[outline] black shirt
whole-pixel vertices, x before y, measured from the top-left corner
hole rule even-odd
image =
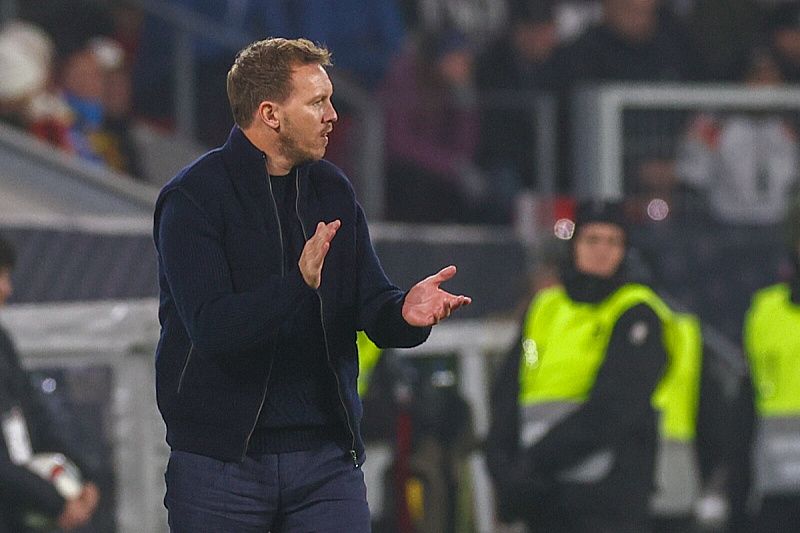
[[[249,450],[254,453],[281,453],[311,449],[336,437],[332,427],[342,427],[337,420],[339,404],[334,374],[329,366],[326,353],[319,300],[313,299],[298,309],[295,315],[281,326],[277,348],[270,372],[265,402],[257,423],[257,428],[250,442]],[[293,172],[285,176],[270,176],[270,186],[280,222],[282,237],[284,272],[296,267],[305,244],[304,231],[296,210],[296,174]]]

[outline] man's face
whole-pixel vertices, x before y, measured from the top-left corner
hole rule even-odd
[[[652,38],[656,30],[658,20],[657,16],[660,0],[606,0],[603,4],[603,12],[604,20],[614,29],[627,40],[634,42],[645,42]]]
[[[514,25],[513,30],[513,38],[514,46],[525,59],[538,63],[546,61],[551,55],[558,42],[556,29],[556,25],[554,21],[545,21],[541,22],[521,22]]]
[[[6,301],[11,295],[13,291],[11,280],[11,269],[4,267],[0,267],[0,308],[2,308]]]
[[[333,86],[324,68],[320,64],[297,66],[292,73],[292,90],[288,99],[280,105],[276,113],[280,121],[279,137],[281,154],[294,165],[306,162],[319,160],[324,156],[328,142],[328,134],[333,130],[333,123],[339,118],[331,102]]]
[[[61,84],[66,90],[78,97],[99,101],[105,97],[105,86],[103,70],[93,51],[88,47],[83,50],[73,54],[67,58],[63,66]]]
[[[575,266],[578,271],[603,278],[611,278],[617,270],[624,257],[625,251],[625,234],[621,227],[614,224],[596,222],[587,224],[580,228],[575,238],[573,253]]]

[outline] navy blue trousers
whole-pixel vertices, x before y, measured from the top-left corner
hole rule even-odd
[[[316,449],[307,451],[246,457],[243,463],[224,462],[208,457],[177,451],[171,453],[165,476],[167,490],[164,502],[168,510],[170,531],[174,533],[369,533],[371,527],[362,468],[356,468],[348,455],[333,443]]]

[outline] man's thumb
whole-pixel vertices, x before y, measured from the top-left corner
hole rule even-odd
[[[456,273],[457,269],[453,264],[442,269],[436,274],[434,276],[436,283],[439,284],[443,282],[452,278]]]

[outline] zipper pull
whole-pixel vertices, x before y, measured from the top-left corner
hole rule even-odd
[[[357,454],[355,450],[351,449],[350,452],[350,454],[355,466],[355,468],[358,468],[359,466],[357,458]]]

